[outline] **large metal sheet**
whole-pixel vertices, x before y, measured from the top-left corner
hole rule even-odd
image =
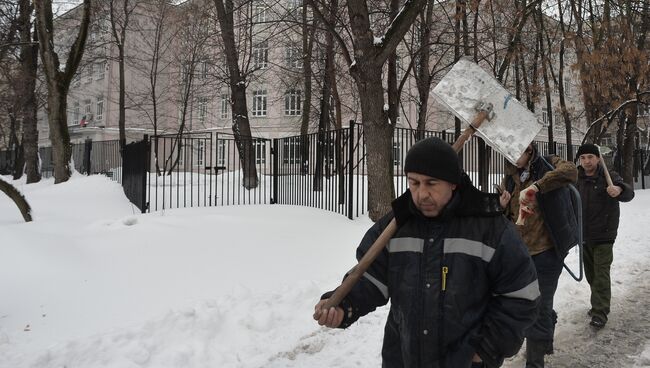
[[[489,103],[493,105],[494,116],[491,121],[485,121],[478,130],[476,134],[480,136],[493,148],[505,156],[513,164],[521,155],[543,127],[539,122],[536,116],[522,104],[493,77],[472,61],[464,58],[459,60],[437,85],[432,91],[435,97],[455,115],[467,125],[473,120],[477,113],[475,106],[480,103]]]

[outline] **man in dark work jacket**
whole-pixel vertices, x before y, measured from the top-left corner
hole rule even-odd
[[[514,355],[522,344],[524,330],[535,321],[539,292],[535,268],[521,239],[512,223],[502,216],[497,195],[483,194],[473,187],[468,177],[461,172],[457,155],[450,145],[437,138],[428,138],[415,144],[407,154],[404,167],[409,183],[409,190],[393,202],[393,211],[377,222],[366,234],[357,250],[358,260],[364,255],[394,216],[399,228],[387,246],[339,306],[323,311],[322,306],[332,292],[324,294],[316,307],[315,319],[323,326],[346,328],[362,316],[391,301],[391,306],[385,328],[382,356],[383,368],[430,367],[464,368],[475,367],[499,367],[505,357]]]
[[[580,146],[577,154],[580,162],[578,181],[578,189],[582,199],[584,238],[585,242],[583,257],[586,278],[591,288],[591,308],[588,313],[591,317],[591,325],[596,328],[602,328],[606,324],[610,310],[611,290],[610,268],[613,260],[613,245],[616,239],[620,213],[619,202],[627,202],[633,200],[634,194],[632,187],[625,183],[615,171],[609,172],[614,185],[608,187],[603,167],[599,165],[600,155],[598,147],[592,144],[585,144]]]

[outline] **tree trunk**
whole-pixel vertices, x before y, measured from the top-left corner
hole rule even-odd
[[[82,7],[82,18],[77,36],[68,54],[64,72],[59,70],[60,63],[57,52],[55,51],[53,37],[54,33],[53,24],[52,1],[48,0],[34,1],[36,12],[36,23],[40,41],[39,48],[48,87],[48,104],[47,109],[54,166],[55,183],[60,183],[69,180],[71,173],[70,166],[71,150],[69,134],[67,124],[67,104],[66,99],[69,86],[83,55],[90,18],[91,0],[84,0]]]
[[[359,65],[359,75],[356,80],[360,95],[365,97],[360,99],[364,130],[364,138],[367,154],[368,201],[370,217],[375,221],[391,210],[390,204],[394,196],[394,186],[392,178],[393,170],[391,155],[392,151],[393,126],[388,123],[388,118],[383,108],[384,102],[381,74],[381,68],[375,65]]]
[[[0,178],[0,191],[4,192],[8,196],[12,199],[19,209],[26,223],[32,221],[31,209],[28,203],[25,198],[14,186]]]
[[[22,84],[21,99],[23,103],[21,115],[23,130],[22,147],[23,145],[25,163],[24,170],[27,176],[27,184],[40,181],[41,177],[38,168],[38,145],[37,112],[36,86],[38,55],[38,45],[28,43],[32,40],[38,42],[37,32],[31,33],[31,17],[33,10],[30,0],[20,0],[20,41],[25,43],[21,48],[21,53],[20,57],[21,63],[20,67]]]
[[[232,128],[237,148],[239,152],[243,173],[243,185],[247,190],[258,187],[257,171],[255,163],[255,153],[248,115],[246,99],[246,84],[245,77],[241,75],[238,58],[238,49],[235,40],[233,14],[233,0],[214,0],[218,19],[220,26],[223,44],[226,51],[226,59],[228,66],[229,76],[229,80],[231,91],[233,110],[232,119],[233,123]]]
[[[302,103],[300,138],[300,165],[301,175],[307,175],[309,171],[309,141],[308,137],[311,114],[312,84],[312,66],[311,66],[313,50],[315,28],[314,24],[309,25],[308,20],[308,7],[305,3],[302,9],[302,31],[303,81],[304,99]]]
[[[55,184],[67,181],[71,175],[70,163],[72,151],[66,118],[67,112],[67,103],[66,98],[67,92],[59,86],[53,86],[48,88],[48,102],[47,107],[49,130],[50,128],[50,138],[52,145],[52,158],[54,165],[54,170]]]

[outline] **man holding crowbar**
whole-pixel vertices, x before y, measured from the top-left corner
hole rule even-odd
[[[416,143],[406,155],[404,166],[410,189],[393,202],[393,211],[382,218],[366,233],[357,251],[359,262],[346,276],[341,286],[334,291],[324,294],[315,308],[314,318],[322,326],[346,328],[359,318],[391,300],[391,308],[386,325],[382,353],[383,367],[499,367],[505,357],[516,354],[523,341],[523,332],[535,320],[539,294],[535,270],[525,246],[514,227],[502,214],[498,195],[484,193],[474,188],[468,176],[462,172],[457,153],[475,131],[489,144],[512,160],[520,155],[540,129],[535,117],[516,101],[492,78],[473,62],[461,59],[434,89],[434,94],[469,126],[452,146],[437,138],[429,138]],[[515,121],[509,126],[498,127],[508,122],[508,116]],[[482,125],[490,117],[492,121]]]

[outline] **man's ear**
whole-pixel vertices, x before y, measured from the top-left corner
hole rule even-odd
[[[457,184],[451,184],[452,188],[452,191],[456,190],[457,186]]]

